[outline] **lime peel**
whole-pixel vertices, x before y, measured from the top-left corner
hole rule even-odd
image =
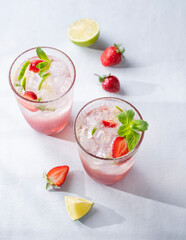
[[[80,20],[79,20],[70,25],[68,29],[68,36],[71,41],[75,44],[79,46],[86,47],[90,46],[98,40],[100,30],[99,25],[95,20],[91,19],[82,19]]]

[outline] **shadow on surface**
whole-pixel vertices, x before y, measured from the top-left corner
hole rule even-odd
[[[82,196],[80,195],[84,195],[85,191],[84,180],[84,172],[79,170],[75,170],[73,171],[69,171],[67,178],[63,185],[60,187],[55,189],[51,189],[48,191],[53,192],[66,192],[76,194]],[[78,181],[78,185],[77,183]]]
[[[75,140],[73,132],[73,122],[71,118],[69,122],[67,125],[63,130],[58,133],[51,135],[53,137],[64,140],[72,142],[75,142]]]
[[[108,46],[109,48],[109,44],[103,40],[103,39],[99,37],[97,41],[91,46],[89,48],[97,50],[101,50],[104,51]]]
[[[78,221],[90,228],[99,228],[101,227],[113,225],[122,223],[125,219],[117,213],[116,212],[115,210],[108,208],[102,205],[96,203],[88,214]]]
[[[149,83],[134,81],[125,81],[123,85],[124,85],[125,90],[121,89],[118,95],[124,96],[136,96],[147,95],[152,93],[156,91],[157,85],[158,84]],[[119,80],[122,81],[122,80],[123,79]]]

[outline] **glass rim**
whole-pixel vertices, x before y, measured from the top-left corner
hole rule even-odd
[[[107,161],[111,161],[122,160],[122,162],[126,162],[127,161],[131,158],[133,154],[135,154],[140,146],[144,137],[144,133],[143,131],[138,142],[136,146],[128,153],[127,154],[120,157],[114,158],[105,158],[97,156],[87,151],[80,143],[77,137],[76,130],[76,123],[79,116],[83,109],[84,109],[90,104],[97,101],[102,100],[114,100],[121,101],[127,104],[133,108],[137,113],[142,121],[143,119],[140,113],[132,104],[127,101],[120,98],[112,97],[100,97],[102,98],[97,98],[93,100],[90,101],[83,106],[79,111],[76,117],[74,122],[74,126],[73,131],[74,129],[74,134],[76,142],[81,149],[89,155],[100,160]]]
[[[61,53],[66,56],[72,65],[74,71],[74,75],[72,83],[68,90],[62,95],[59,97],[51,100],[41,101],[37,102],[34,100],[27,99],[17,92],[14,87],[11,80],[11,75],[12,69],[16,61],[23,55],[28,52],[32,50],[37,49],[37,47],[34,47],[27,50],[18,55],[15,59],[11,65],[9,72],[9,83],[11,88],[16,95],[21,98],[25,100],[26,101],[31,102],[36,104],[49,103],[56,101],[65,96],[72,88],[75,82],[76,76],[76,69],[74,64],[70,57],[62,51],[56,48],[45,46],[41,46],[41,48],[49,49],[57,51]]]

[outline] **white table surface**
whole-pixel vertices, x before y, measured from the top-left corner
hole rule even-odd
[[[60,239],[101,239],[148,239],[186,239],[186,159],[185,155],[186,143],[186,66],[186,1],[150,0],[132,1],[126,0],[62,1],[58,0],[6,1],[1,0],[0,17],[0,133],[0,239],[6,240],[49,239],[53,240]],[[73,120],[81,106],[88,101],[101,96],[113,96],[120,97],[134,104],[149,123],[149,129],[145,137],[134,166],[127,176],[120,182],[111,186],[100,185],[89,178],[82,167],[74,140],[72,130]],[[11,63],[18,54],[27,49],[38,45],[52,46],[60,49],[69,54],[75,64],[77,71],[77,77],[75,87],[74,105],[70,122],[64,131],[54,136],[46,136],[33,131],[23,118],[8,83],[8,73]],[[79,18],[95,18],[99,22],[101,31],[99,39],[96,44],[89,48],[81,48],[74,45],[69,41],[66,34],[68,25]],[[93,200],[95,204],[91,212],[82,220],[74,222],[69,219],[65,208],[64,195],[71,195],[78,196]],[[67,180],[60,191],[46,191],[42,175],[43,171],[62,164],[67,164],[71,167]],[[126,62],[116,67],[106,68],[102,66],[99,59],[103,49],[114,43],[123,43],[126,49]],[[117,94],[109,94],[102,89],[93,73],[106,74],[110,72],[115,75],[121,80],[121,92]]]

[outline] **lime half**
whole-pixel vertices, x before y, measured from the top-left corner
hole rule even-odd
[[[65,196],[65,202],[67,211],[71,219],[74,221],[79,219],[86,215],[91,209],[94,204],[94,203],[85,199],[69,196]]]
[[[89,19],[83,19],[79,20],[70,25],[68,29],[68,36],[71,41],[75,44],[79,46],[86,47],[90,46],[94,43],[95,43],[98,38],[100,30],[99,29],[99,25],[95,20]]]

